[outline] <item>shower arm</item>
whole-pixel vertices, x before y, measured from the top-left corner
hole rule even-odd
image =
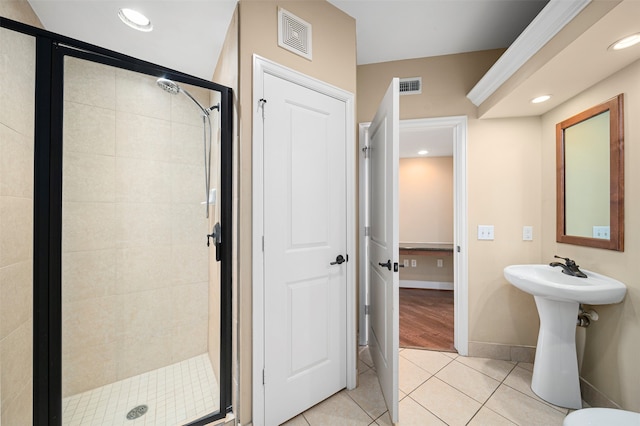
[[[209,116],[209,111],[206,110],[189,92],[184,89],[183,90],[180,86],[179,90],[189,98],[190,98],[195,105],[200,109],[204,116]]]
[[[208,108],[204,108],[188,91],[180,87],[179,88],[178,90],[185,94],[187,97],[191,99],[194,104],[200,109],[204,116],[209,116],[211,111],[220,109],[220,107],[219,103]]]

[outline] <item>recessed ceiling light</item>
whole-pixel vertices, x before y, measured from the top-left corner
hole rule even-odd
[[[541,95],[543,96],[539,96],[531,100],[532,101],[530,102],[535,104],[544,102],[550,99],[552,97],[549,95]]]
[[[151,22],[146,16],[139,12],[128,8],[123,8],[118,11],[118,16],[122,21],[124,23],[130,27],[140,31],[147,32],[151,31],[153,27]]]
[[[425,150],[418,151],[418,154],[421,155],[427,155],[428,153],[428,151],[426,150]]]
[[[611,50],[619,50],[627,48],[632,46],[640,42],[640,33],[636,33],[619,40],[612,44],[609,48]]]

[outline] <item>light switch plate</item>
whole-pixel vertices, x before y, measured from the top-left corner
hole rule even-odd
[[[533,227],[531,226],[523,226],[523,230],[522,237],[523,241],[532,241],[533,239]]]
[[[494,240],[494,226],[492,225],[478,225],[478,240]]]

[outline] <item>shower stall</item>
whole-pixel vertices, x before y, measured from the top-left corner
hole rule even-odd
[[[0,104],[0,143],[23,142],[20,159],[13,150],[1,150],[0,162],[0,232],[11,226],[24,233],[12,232],[10,243],[23,248],[18,258],[12,259],[0,249],[1,289],[11,286],[13,291],[0,293],[2,304],[25,303],[34,306],[19,315],[25,321],[6,331],[0,326],[1,423],[6,424],[113,425],[117,424],[202,425],[223,417],[231,410],[231,124],[232,92],[229,88],[1,18],[0,55],[22,61],[1,74],[2,85],[15,78],[22,92],[8,90],[15,99]],[[20,194],[3,194],[4,181],[27,179]],[[23,106],[32,125],[15,125],[13,105]],[[33,272],[33,280],[15,278],[18,266]],[[4,196],[21,200],[12,212],[5,208]],[[21,353],[24,357],[21,373],[11,372]],[[4,167],[16,160],[32,168]],[[33,75],[21,75],[30,65]]]

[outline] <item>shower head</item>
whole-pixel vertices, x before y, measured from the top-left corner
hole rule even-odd
[[[206,109],[186,90],[182,88],[175,82],[169,79],[165,78],[158,78],[156,82],[158,86],[167,92],[174,95],[181,92],[184,94],[200,109],[204,116],[208,117],[211,111],[215,109],[219,109],[219,105],[215,105],[211,107]]]
[[[171,94],[177,94],[179,93],[181,89],[178,84],[174,82],[171,80],[164,78],[159,78],[157,81],[157,85],[167,92]]]

